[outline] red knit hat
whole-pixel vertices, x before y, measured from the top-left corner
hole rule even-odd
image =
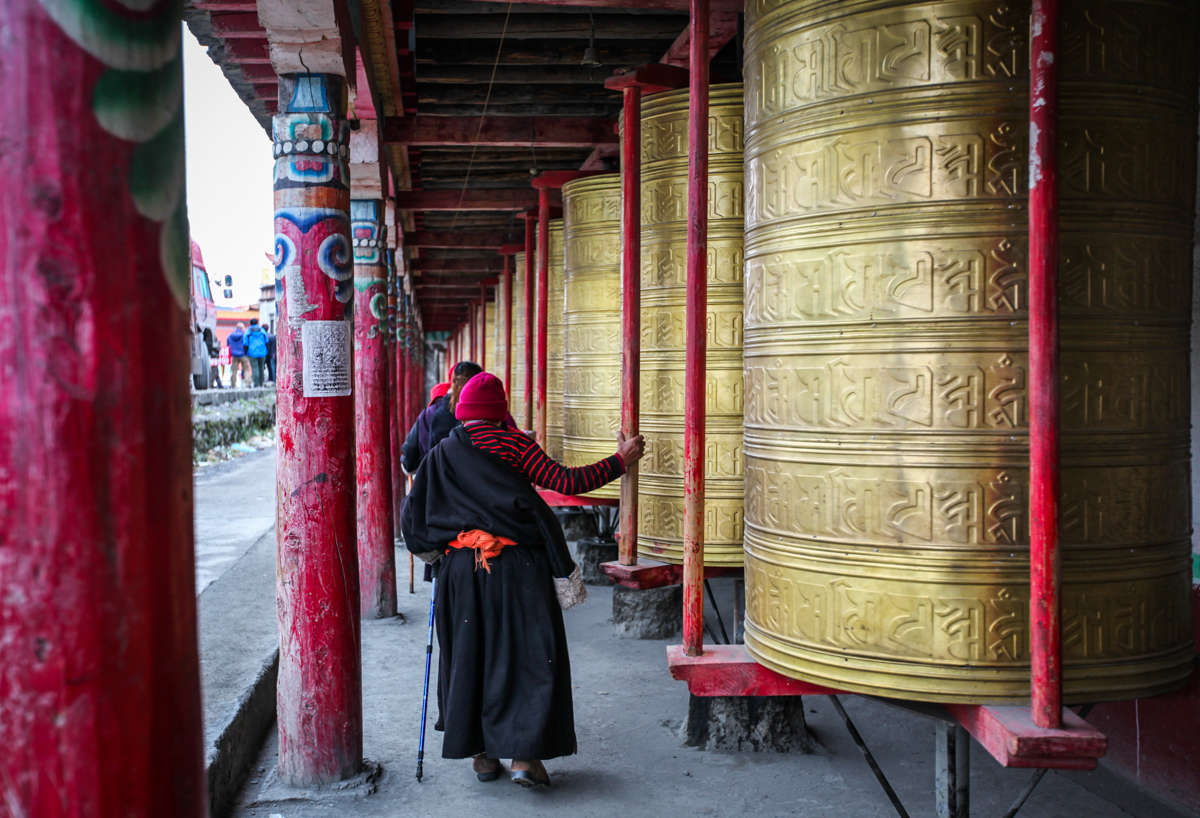
[[[448,382],[443,382],[434,386],[431,391],[431,396],[430,405],[439,398],[447,394],[451,388],[451,384]]]
[[[482,420],[499,422],[505,420],[508,414],[508,408],[505,390],[498,378],[486,371],[473,377],[462,389],[455,410],[456,417],[461,421]]]

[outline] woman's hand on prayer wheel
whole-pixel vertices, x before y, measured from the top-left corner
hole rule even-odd
[[[645,445],[644,437],[640,434],[628,439],[623,435],[619,435],[617,454],[627,468],[641,459],[644,453]]]

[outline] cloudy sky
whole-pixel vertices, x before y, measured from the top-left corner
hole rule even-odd
[[[185,26],[184,33],[185,104],[187,165],[187,195],[192,237],[200,245],[210,279],[233,276],[233,300],[223,300],[221,288],[212,287],[218,306],[244,305],[257,300],[262,271],[269,266],[264,254],[273,250],[272,142],[228,84],[224,76]]]

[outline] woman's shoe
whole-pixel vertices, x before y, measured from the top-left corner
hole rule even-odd
[[[498,759],[488,758],[486,755],[482,754],[473,757],[473,768],[480,782],[489,782],[497,779],[500,775],[502,771],[502,767]]]
[[[551,787],[551,780],[542,763],[538,760],[528,761],[514,759],[513,764],[514,768],[511,773],[512,782],[526,788]],[[528,765],[528,769],[515,769],[517,764]]]

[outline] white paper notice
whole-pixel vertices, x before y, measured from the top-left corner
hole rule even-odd
[[[302,324],[303,374],[303,390],[305,398],[348,396],[352,394],[351,323],[346,321],[310,321]]]

